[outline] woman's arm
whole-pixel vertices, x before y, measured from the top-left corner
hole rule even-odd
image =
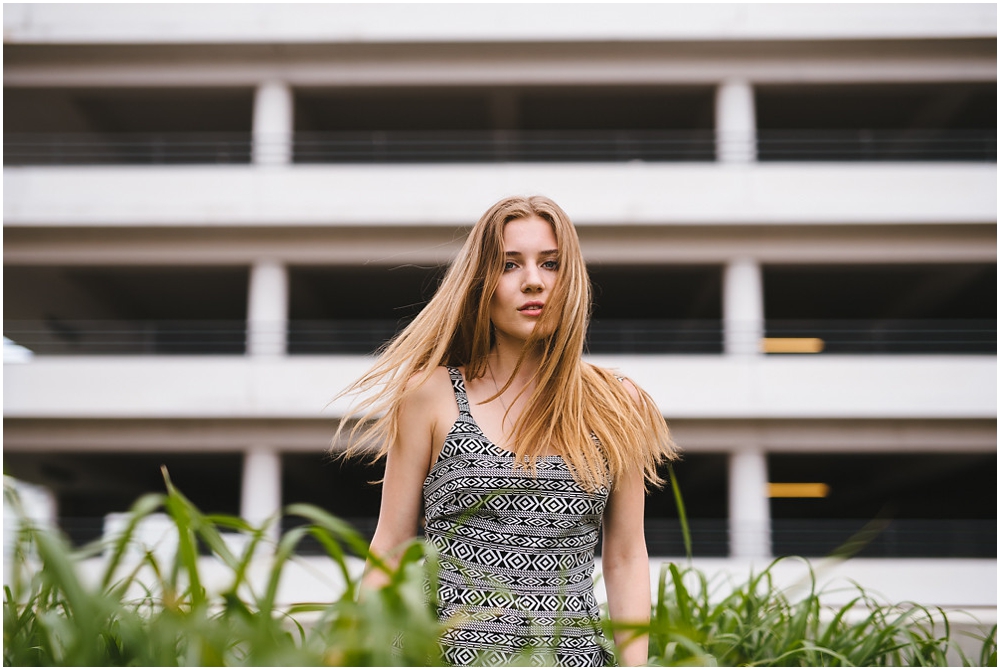
[[[643,522],[645,492],[642,474],[636,471],[623,478],[612,493],[604,517],[602,564],[610,617],[614,622],[648,624],[650,617],[651,600],[648,556],[645,542]],[[633,631],[615,631],[615,642],[619,649],[621,665],[630,666],[644,665],[648,660],[648,635],[633,638]]]
[[[422,507],[422,487],[429,470],[437,410],[440,399],[436,397],[433,376],[431,380],[416,389],[401,402],[398,412],[398,438],[388,449],[378,523],[370,547],[371,551],[393,568],[398,564],[397,550],[416,535]],[[380,570],[372,569],[369,563],[362,583],[364,588],[377,588],[388,582],[388,576]]]
[[[603,572],[608,601],[609,614],[612,620],[625,623],[649,624],[651,603],[648,555],[644,535],[645,482],[641,471],[633,471],[623,476],[612,492],[604,515],[602,561]],[[626,666],[645,665],[648,660],[648,634],[635,637],[632,631],[617,631],[614,638],[620,653],[619,663]],[[635,403],[641,402],[640,394],[631,381],[626,379],[621,381]]]

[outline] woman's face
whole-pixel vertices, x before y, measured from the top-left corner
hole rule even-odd
[[[498,341],[505,339],[515,342],[524,342],[532,333],[552,292],[557,276],[559,257],[556,239],[551,224],[536,215],[526,218],[512,220],[505,225],[503,233],[504,259],[504,269],[490,305],[490,317],[495,329]]]

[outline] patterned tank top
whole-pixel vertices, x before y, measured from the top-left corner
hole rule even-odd
[[[594,555],[608,494],[606,487],[591,493],[578,484],[561,456],[538,457],[535,472],[514,468],[514,455],[488,439],[472,417],[461,371],[448,367],[460,414],[445,439],[443,447],[424,483],[425,537],[439,551],[440,567],[436,597],[438,615],[448,628],[441,641],[445,660],[452,665],[511,665],[601,666],[615,663],[611,647],[601,629],[599,608],[593,592]]]

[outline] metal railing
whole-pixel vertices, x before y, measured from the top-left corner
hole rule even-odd
[[[803,319],[799,320],[769,319],[765,325],[765,336],[776,338],[818,338],[822,343],[822,353],[835,354],[945,354],[995,354],[997,350],[996,319],[894,319],[840,320]]]
[[[722,328],[720,320],[606,320],[593,322],[588,333],[587,350],[592,353],[722,353]],[[289,353],[296,354],[348,353],[370,353],[393,336],[405,323],[388,320],[372,321],[292,321],[289,328]]]
[[[916,161],[997,162],[997,136],[995,130],[833,130],[763,130],[757,130],[757,156],[759,161],[898,161],[903,162]]]
[[[727,557],[729,553],[729,523],[727,519],[687,519],[691,540],[692,555],[696,557]],[[684,556],[686,552],[680,520],[673,518],[664,518],[648,517],[643,520],[648,554],[652,556]]]
[[[4,166],[28,165],[147,165],[172,164],[250,164],[253,144],[251,134],[245,133],[4,133]]]
[[[37,355],[241,355],[246,352],[247,324],[242,320],[80,320],[51,318],[44,320],[4,320],[3,336]],[[819,341],[818,354],[996,354],[996,319],[904,320],[810,320],[767,320],[765,327],[766,338],[806,338]],[[585,350],[593,354],[722,354],[725,334],[721,320],[621,319],[601,319],[591,322]],[[278,345],[287,337],[286,352],[292,355],[371,354],[406,326],[407,320],[379,319],[348,319],[340,320],[292,320],[285,331],[260,329],[258,339],[272,338]]]
[[[896,519],[887,521],[885,526],[868,534],[861,532],[870,522],[862,519],[771,519],[772,553],[778,555],[825,556],[844,547],[853,538],[856,557],[877,558],[995,558],[997,554],[997,523],[995,519]]]
[[[408,163],[547,162],[714,161],[716,156],[715,132],[705,130],[663,131],[622,130],[618,131],[505,131],[385,131],[365,133],[296,133],[293,144],[294,160],[301,163]]]
[[[261,157],[290,154],[294,163],[479,163],[512,162],[713,162],[719,154],[736,152],[763,161],[939,161],[996,162],[996,130],[758,130],[755,137],[724,137],[711,130],[527,130],[296,132],[289,141],[281,138],[254,139],[250,132],[134,133],[4,133],[4,165],[147,165],[170,164],[248,164],[256,154]]]
[[[289,323],[288,332],[288,354],[370,354],[387,342],[408,323],[408,320],[384,320],[294,320]]]
[[[724,334],[722,321],[717,319],[689,320],[654,319],[595,319],[591,323],[584,349],[593,354],[722,354]]]
[[[247,324],[245,320],[199,320],[145,319],[97,320],[48,318],[41,320],[3,320],[3,336],[37,355],[123,355],[226,354],[241,355],[245,353]]]
[[[899,519],[888,521],[885,526],[858,541],[859,533],[870,523],[867,519],[771,519],[771,555],[821,557],[850,548],[851,555],[866,558],[996,558],[997,526],[995,519]],[[727,519],[689,519],[693,556],[698,557],[728,557],[730,524]],[[650,556],[684,556],[685,551],[680,523],[677,519],[651,517],[644,520],[647,547]],[[60,517],[56,523],[76,547],[100,539],[108,530],[107,517]],[[364,537],[370,540],[374,533],[377,519],[373,516],[342,517]],[[324,551],[318,542],[306,539],[296,548],[299,555],[320,555]],[[284,532],[302,523],[302,519],[287,517],[280,522]]]

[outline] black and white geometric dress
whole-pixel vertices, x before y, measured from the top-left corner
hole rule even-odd
[[[593,590],[594,555],[608,494],[606,487],[591,493],[575,482],[565,461],[559,456],[539,457],[535,474],[514,467],[513,454],[489,441],[472,417],[461,371],[448,367],[460,413],[424,483],[425,537],[439,552],[441,570],[436,597],[439,617],[449,626],[441,641],[445,660],[452,665],[527,665],[602,666],[615,663],[611,648],[600,627],[600,614]]]

